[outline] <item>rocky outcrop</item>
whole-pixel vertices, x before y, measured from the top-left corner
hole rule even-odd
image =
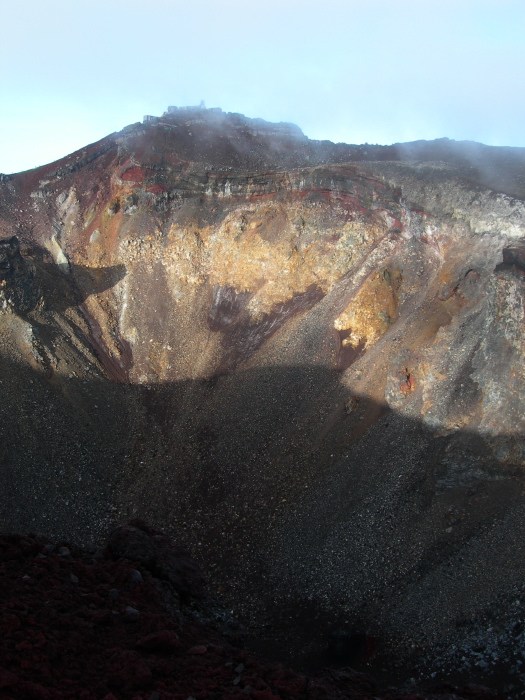
[[[1,504],[4,526],[96,541],[128,517],[140,517],[182,537],[185,545],[211,563],[212,581],[269,648],[285,650],[299,664],[316,655],[333,629],[358,629],[380,640],[381,655],[396,654],[416,664],[439,652],[457,672],[508,675],[509,683],[520,683],[520,671],[498,639],[524,641],[512,632],[522,613],[525,562],[516,553],[525,534],[522,497],[524,410],[523,342],[525,209],[521,180],[525,165],[522,149],[498,149],[443,141],[383,147],[359,147],[310,141],[293,129],[278,129],[240,116],[200,113],[197,117],[177,112],[130,127],[54,164],[0,182],[0,224],[3,237],[19,236],[42,289],[42,304],[0,318],[3,402],[0,426],[16,425],[17,434],[2,436],[3,476],[10,497]],[[455,645],[462,656],[445,655]]]
[[[9,309],[16,312],[25,313],[35,308],[41,299],[41,291],[35,277],[35,270],[28,261],[21,256],[19,242],[16,236],[6,239],[0,239],[0,307],[4,310]]]

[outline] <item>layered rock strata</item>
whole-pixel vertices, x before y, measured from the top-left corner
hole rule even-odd
[[[523,508],[525,206],[522,197],[525,158],[520,149],[493,150],[448,142],[367,148],[308,141],[299,131],[267,127],[259,121],[201,111],[196,122],[183,112],[129,128],[49,166],[1,180],[0,232],[6,241],[16,235],[38,294],[29,305],[5,304],[0,321],[2,364],[2,519],[4,529],[32,530],[94,542],[127,516],[140,516],[177,535],[198,555],[213,562],[214,580],[245,620],[256,626],[271,617],[273,626],[260,633],[304,661],[334,625],[358,624],[406,658],[456,644],[466,644],[463,665],[480,661],[468,647],[469,634],[486,632],[488,641],[504,637],[521,614],[525,560],[519,552],[525,535]],[[485,662],[487,669],[512,666],[500,648]]]

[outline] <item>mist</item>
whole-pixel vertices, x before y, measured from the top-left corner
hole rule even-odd
[[[318,3],[269,0],[257,9],[234,0],[218,4],[205,0],[189,6],[177,0],[156,0],[146,6],[136,0],[72,4],[57,0],[42,5],[32,0],[3,9],[2,72],[0,82],[3,108],[0,115],[0,172],[15,172],[50,162],[141,119],[144,114],[161,114],[168,105],[206,104],[253,117],[297,123],[309,137],[351,143],[389,143],[443,137],[478,141],[491,145],[525,146],[522,125],[525,98],[520,88],[525,60],[522,37],[525,29],[525,5],[515,0],[492,2],[459,1],[438,3],[328,0],[320,9]]]

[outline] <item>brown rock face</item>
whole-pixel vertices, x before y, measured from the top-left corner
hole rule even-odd
[[[460,669],[483,660],[487,674],[503,658],[521,609],[525,563],[519,552],[525,535],[522,497],[525,423],[524,328],[525,216],[522,149],[501,149],[443,141],[382,147],[360,147],[309,141],[295,128],[205,110],[177,111],[109,137],[50,166],[1,179],[0,235],[21,240],[22,261],[39,292],[23,309],[8,303],[0,317],[0,351],[2,355],[2,528],[97,540],[128,517],[141,517],[170,532],[213,566],[214,581],[243,617],[254,626],[272,620],[264,635],[298,658],[322,648],[334,626],[358,626],[409,657],[456,646]]]

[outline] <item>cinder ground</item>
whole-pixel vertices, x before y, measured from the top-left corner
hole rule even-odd
[[[132,126],[54,164],[1,181],[0,233],[19,238],[22,262],[2,262],[2,312],[0,320],[2,530],[38,531],[52,538],[73,538],[85,545],[99,543],[112,527],[136,515],[177,536],[212,572],[215,587],[253,631],[260,647],[302,665],[319,663],[332,630],[357,625],[377,640],[377,669],[397,664],[400,676],[467,674],[515,692],[523,685],[523,505],[525,208],[520,198],[525,161],[520,150],[433,142],[362,153],[362,147],[327,144],[226,115],[219,124],[203,115]]]

